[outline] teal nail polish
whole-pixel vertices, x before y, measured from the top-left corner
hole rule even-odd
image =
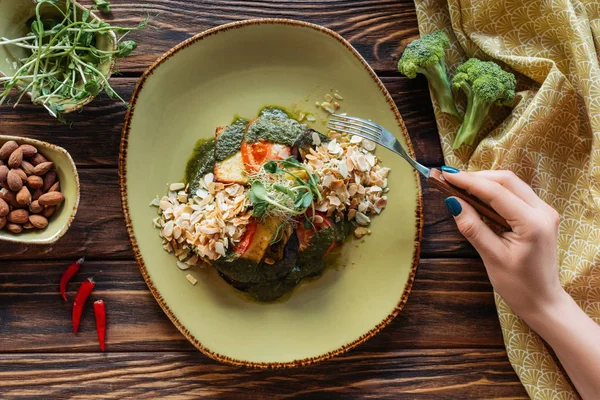
[[[443,172],[450,173],[458,173],[461,171],[453,167],[447,166],[442,166],[441,169]]]
[[[445,203],[447,207],[451,214],[455,217],[459,215],[462,211],[462,207],[458,201],[454,198],[453,197],[449,197],[444,200]]]

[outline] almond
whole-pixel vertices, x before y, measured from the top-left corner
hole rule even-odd
[[[15,170],[20,177],[24,184],[27,180],[27,174],[21,169],[19,168],[15,169]]]
[[[57,182],[47,191],[50,192],[60,192],[60,184],[61,183]]]
[[[41,188],[37,188],[39,189],[35,189],[32,194],[32,198],[34,201],[37,200],[43,195],[43,190],[42,192]]]
[[[34,156],[39,151],[33,146],[28,144],[24,144],[20,146],[20,147],[22,151],[24,159],[25,158],[29,158]]]
[[[30,222],[28,222],[22,225],[23,228],[28,230],[31,229],[35,228],[35,226]]]
[[[7,218],[9,222],[11,222],[17,224],[23,224],[27,222],[29,218],[29,213],[27,210],[21,209],[17,209],[9,213]]]
[[[7,221],[8,220],[4,217],[0,217],[0,230],[6,225]]]
[[[5,200],[1,199],[0,200],[0,217],[5,217],[9,212],[10,211],[9,206]]]
[[[0,148],[0,159],[7,159],[15,150],[19,148],[19,145],[14,141],[9,141],[5,143]]]
[[[29,209],[31,213],[36,214],[41,213],[44,209],[44,207],[40,205],[38,201],[36,200],[33,200],[29,206]]]
[[[5,183],[6,181],[9,170],[7,166],[3,165],[1,166],[0,167],[0,184]]]
[[[39,176],[43,176],[44,175],[52,168],[53,164],[52,162],[44,162],[39,164],[34,167],[34,174]]]
[[[7,230],[14,234],[18,234],[22,232],[23,230],[22,226],[18,224],[10,223],[6,225]]]
[[[21,205],[27,205],[27,206],[32,202],[32,198],[31,194],[27,188],[27,187],[23,186],[16,196],[16,201]]]
[[[23,232],[23,228],[21,225],[17,224],[10,224],[6,225],[6,230],[7,228],[9,232],[16,234]]]
[[[31,158],[31,164],[35,166],[48,161],[42,154],[38,153]]]
[[[56,208],[53,206],[49,207],[46,207],[42,213],[46,218],[50,218],[55,212]]]
[[[18,203],[16,201],[16,197],[14,193],[10,191],[4,193],[2,197],[5,202],[14,207],[18,207]]]
[[[12,152],[10,156],[9,155],[8,163],[7,163],[10,168],[19,168],[23,160],[23,153],[21,149],[17,148],[16,150]]]
[[[40,188],[44,185],[44,181],[41,177],[34,175],[27,177],[27,186],[32,189],[36,189]]]
[[[49,192],[47,193],[42,195],[38,200],[40,205],[45,206],[55,206],[61,204],[64,200],[64,196],[59,192]]]
[[[46,228],[48,225],[48,221],[44,216],[38,215],[33,215],[29,216],[29,221],[35,228],[42,229]]]
[[[9,189],[13,191],[13,192],[17,192],[22,188],[23,184],[23,180],[22,180],[20,175],[19,174],[15,169],[11,169],[8,174],[7,177],[7,182]]]
[[[34,166],[30,163],[26,161],[23,161],[21,165],[21,169],[29,176],[34,174]]]
[[[57,175],[55,171],[51,170],[44,176],[43,181],[43,191],[46,192],[53,186],[56,181]]]

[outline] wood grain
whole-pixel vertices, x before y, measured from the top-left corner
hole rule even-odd
[[[132,259],[133,257],[126,232],[121,207],[118,183],[118,173],[116,169],[81,169],[79,173],[82,187],[81,201],[78,213],[72,226],[65,236],[52,246],[40,246],[16,244],[0,242],[0,259],[25,259],[29,260],[52,259],[76,259],[80,257],[114,259]],[[422,258],[475,256],[474,250],[457,230],[454,221],[444,205],[442,194],[424,184],[425,231],[422,246]]]
[[[397,318],[384,330],[359,348],[359,352],[385,352],[397,349],[426,348],[451,348],[502,347],[503,343],[488,279],[481,261],[464,259],[423,260],[418,269],[416,280],[407,305]],[[98,350],[92,306],[86,309],[78,336],[73,336],[71,329],[71,303],[64,303],[58,292],[58,284],[67,262],[31,262],[25,266],[20,262],[3,262],[0,277],[0,353],[25,352],[77,352]],[[112,351],[193,351],[193,347],[178,332],[163,313],[148,290],[135,261],[100,261],[92,260],[85,263],[82,270],[69,286],[69,296],[71,302],[80,281],[94,275],[97,283],[92,299],[104,299],[108,312],[107,348]]]
[[[119,68],[122,73],[130,75],[138,75],[152,62],[163,53],[178,43],[207,29],[223,24],[247,19],[266,18],[285,18],[301,20],[325,26],[340,34],[352,44],[378,73],[383,74],[396,71],[396,63],[405,46],[418,36],[417,20],[413,1],[405,0],[331,0],[325,1],[295,0],[283,2],[274,0],[179,1],[175,0],[147,0],[140,3],[123,0],[115,0],[110,2],[113,13],[105,18],[118,25],[134,26],[149,14],[152,18],[152,24],[159,29],[150,28],[131,34],[130,38],[139,41],[139,47],[132,55],[119,64]],[[88,5],[92,1],[86,0],[81,2]]]
[[[437,399],[494,398],[527,399],[526,393],[515,375],[502,350],[397,350],[382,354],[353,354],[309,367],[274,371],[250,369],[219,364],[197,353],[114,353],[105,355],[94,353],[70,354],[24,354],[4,355],[0,360],[0,380],[5,397],[31,396],[42,392],[46,398],[120,398],[151,399],[168,397],[190,399],[198,398],[225,399]]]

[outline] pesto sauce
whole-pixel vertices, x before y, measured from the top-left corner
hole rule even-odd
[[[281,109],[273,107],[267,107],[261,111],[257,119],[250,126],[246,134],[245,139],[248,143],[253,143],[259,141],[264,141],[292,146],[297,138],[308,128],[294,119],[286,112]]]
[[[190,193],[194,193],[199,187],[200,179],[206,174],[213,171],[216,160],[215,159],[215,139],[202,139],[198,140],[190,157],[187,163],[185,172],[184,183],[189,184],[190,186]]]
[[[322,274],[326,267],[324,258],[327,251],[334,242],[342,243],[349,233],[350,223],[342,222],[323,229],[316,234],[312,240],[309,248],[299,253],[296,259],[291,262],[283,260],[271,265],[261,262],[257,264],[241,259],[225,262],[218,262],[214,264],[226,281],[239,290],[245,292],[253,299],[260,302],[272,302],[290,292],[304,279]]]
[[[242,119],[236,119],[233,123],[226,128],[217,139],[216,142],[215,157],[217,162],[223,161],[236,153],[240,150],[246,127],[249,121]]]

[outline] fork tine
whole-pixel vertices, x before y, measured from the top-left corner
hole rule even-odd
[[[360,123],[356,123],[352,121],[345,121],[337,119],[335,120],[330,120],[328,125],[335,129],[335,126],[340,126],[349,129],[355,129],[359,131],[367,133],[377,138],[381,137],[382,133],[381,128],[371,127]]]
[[[330,125],[330,123],[327,127],[338,132],[359,136],[364,138],[375,142],[379,142],[379,136],[374,135],[365,131],[359,128],[339,125]]]
[[[345,123],[354,126],[360,127],[370,131],[374,131],[381,135],[382,132],[382,127],[378,125],[365,120],[360,119],[352,117],[341,116],[334,114],[330,120],[335,123]]]
[[[332,117],[344,120],[350,120],[364,124],[376,129],[381,129],[381,127],[377,124],[371,121],[356,117],[348,116],[347,115],[333,114]]]
[[[372,137],[368,136],[361,132],[359,132],[355,130],[348,130],[344,128],[341,129],[337,127],[336,132],[343,133],[350,135],[353,135],[365,138],[374,142],[378,143],[376,139]]]
[[[346,124],[339,123],[335,124],[327,124],[327,127],[335,131],[339,131],[343,130],[348,133],[364,137],[368,138],[367,139],[376,141],[380,138],[379,134],[374,133],[364,129],[361,127],[354,126]]]

